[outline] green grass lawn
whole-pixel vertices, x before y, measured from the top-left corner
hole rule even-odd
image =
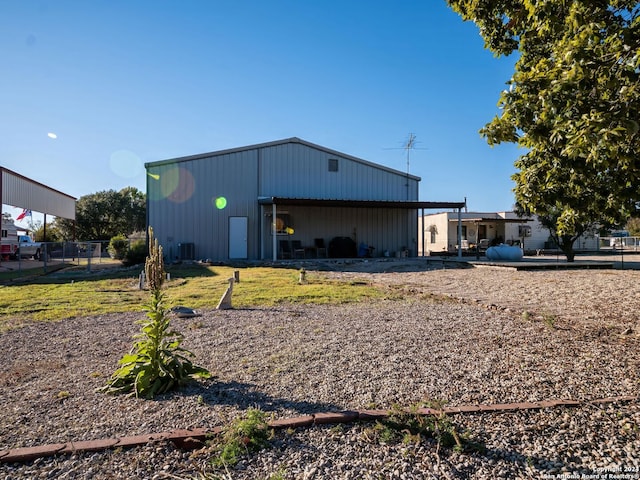
[[[240,282],[234,286],[233,306],[237,308],[263,306],[272,306],[285,303],[315,304],[357,302],[388,297],[390,292],[359,282],[339,282],[325,278],[321,273],[307,272],[305,284],[299,284],[299,271],[295,269],[264,267],[237,268],[199,265],[172,265],[166,268],[171,278],[164,286],[167,300],[171,306],[181,305],[190,308],[203,310],[215,308],[235,270],[239,270]],[[130,269],[110,269],[89,274],[84,268],[69,268],[45,275],[33,274],[19,278],[4,273],[0,273],[0,332],[36,321],[57,321],[77,316],[134,311],[142,311],[142,305],[148,298],[148,292],[139,289],[138,275],[141,267]]]

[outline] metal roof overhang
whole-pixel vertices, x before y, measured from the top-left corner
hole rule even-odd
[[[459,209],[465,206],[465,202],[433,202],[411,201],[394,201],[372,200],[323,199],[305,198],[271,197],[262,197],[257,200],[262,205],[274,205],[301,206],[326,207],[376,208],[418,209]]]
[[[76,218],[76,198],[52,188],[39,182],[26,177],[20,174],[0,166],[0,195],[2,204],[10,205],[39,212],[73,220]]]
[[[531,219],[524,219],[526,218],[518,219],[492,218],[491,217],[480,217],[476,218],[462,218],[461,221],[463,223],[478,223],[482,222],[487,223],[521,223],[534,221]],[[449,222],[453,222],[457,223],[459,219],[449,219]]]

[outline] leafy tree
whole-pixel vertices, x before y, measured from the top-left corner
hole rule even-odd
[[[106,240],[118,235],[128,235],[136,231],[144,231],[146,222],[146,202],[144,193],[133,187],[127,187],[117,192],[113,190],[103,191],[81,197],[76,204],[76,215],[75,228],[72,220],[57,218],[55,223],[65,240],[79,239],[84,240]]]
[[[514,74],[499,101],[501,112],[480,131],[490,145],[506,142],[516,143],[528,151],[514,162],[518,171],[514,176],[516,201],[524,213],[535,214],[549,227],[569,261],[573,260],[573,243],[581,233],[597,224],[603,227],[623,223],[635,207],[635,201],[640,198],[640,128],[638,123],[640,102],[640,7],[637,1],[623,0],[600,1],[596,0],[551,1],[509,0],[447,0],[450,6],[466,20],[472,20],[478,26],[488,48],[498,56],[519,53]]]
[[[640,217],[631,217],[627,222],[625,227],[631,236],[640,236]]]
[[[46,229],[46,238],[45,235],[45,227],[41,221],[35,221],[37,222],[30,221],[28,223],[28,227],[31,234],[35,241],[40,242],[58,242],[62,240],[62,236],[57,226],[55,221],[47,224]]]
[[[134,232],[144,232],[146,229],[146,198],[145,194],[134,187],[125,187],[119,191],[123,201],[122,206],[126,222],[125,234],[130,234]]]

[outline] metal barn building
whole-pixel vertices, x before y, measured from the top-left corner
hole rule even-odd
[[[333,257],[399,255],[416,256],[418,248],[418,210],[426,208],[462,208],[464,203],[418,202],[418,187],[420,178],[295,138],[167,160],[147,163],[147,220],[169,260],[204,259],[222,261],[233,259],[268,259],[322,256]]]

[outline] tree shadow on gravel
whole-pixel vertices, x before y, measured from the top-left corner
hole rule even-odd
[[[308,414],[322,412],[341,411],[345,408],[332,403],[303,401],[286,398],[276,398],[256,390],[256,385],[234,381],[224,382],[213,380],[194,382],[173,395],[201,396],[203,402],[210,405],[222,405],[233,406],[243,410],[250,408],[258,408],[266,412],[281,410],[293,410],[301,414]],[[172,396],[167,396],[165,400],[170,400]]]

